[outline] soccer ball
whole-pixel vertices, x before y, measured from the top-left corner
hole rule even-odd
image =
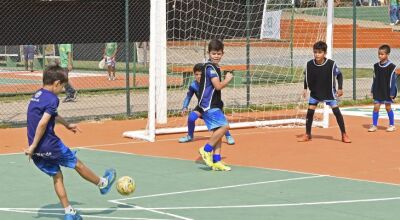
[[[132,194],[135,190],[136,187],[135,182],[131,177],[127,176],[122,176],[124,177],[119,178],[116,183],[116,187],[118,192],[122,195],[126,196]]]

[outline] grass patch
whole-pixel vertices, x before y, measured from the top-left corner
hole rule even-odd
[[[356,8],[357,12],[357,20],[374,21],[381,22],[389,24],[388,6],[383,6],[381,7],[358,7]],[[336,7],[334,10],[334,17],[337,18],[342,18],[353,19],[353,8],[351,7]],[[324,9],[311,8],[309,9],[300,9],[301,13],[312,15],[320,15],[318,16],[326,15],[326,10]]]

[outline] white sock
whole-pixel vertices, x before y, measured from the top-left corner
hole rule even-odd
[[[100,182],[99,180],[98,186],[99,188],[103,188],[107,186],[108,184],[108,179],[101,177],[100,178]]]
[[[65,208],[65,214],[75,214],[76,212],[72,207],[70,204],[69,206]]]

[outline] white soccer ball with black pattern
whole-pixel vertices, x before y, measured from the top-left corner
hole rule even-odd
[[[122,176],[124,177],[119,178],[116,183],[116,187],[118,192],[122,195],[126,196],[132,194],[135,190],[136,187],[135,182],[131,177],[127,176]]]

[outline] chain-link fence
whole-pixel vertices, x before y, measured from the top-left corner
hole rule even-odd
[[[60,105],[60,114],[68,118],[85,119],[113,116],[142,115],[148,108],[149,45],[150,1],[129,0],[53,1],[29,0],[25,1],[1,1],[0,6],[2,10],[0,25],[3,30],[0,35],[0,124],[23,124],[26,120],[26,110],[31,94],[41,87],[41,77],[43,69],[55,62],[62,62],[65,44],[71,45],[71,69],[69,76],[71,84],[78,93],[76,100],[68,100]],[[317,39],[325,39],[326,25],[326,0],[268,1],[267,10],[281,10],[280,25],[280,40],[260,40],[263,13],[265,4],[265,0],[241,0],[237,2],[222,0],[167,0],[168,36],[168,70],[169,104],[176,109],[180,108],[189,80],[193,79],[186,68],[207,58],[206,42],[213,37],[224,38],[227,47],[224,64],[238,69],[234,83],[245,97],[237,104],[234,97],[228,99],[228,105],[243,106],[254,101],[273,102],[262,98],[266,92],[262,88],[269,86],[270,92],[275,93],[274,102],[281,101],[283,96],[292,93],[293,101],[296,101],[297,93],[292,87],[283,86],[281,90],[270,85],[289,83],[301,85],[302,69],[306,61],[312,58],[311,46]],[[341,69],[345,77],[345,99],[363,99],[369,94],[372,80],[372,67],[377,61],[377,48],[383,44],[388,44],[392,47],[391,60],[396,64],[400,55],[397,49],[400,45],[400,26],[397,26],[399,13],[389,1],[335,0],[334,19],[333,58]],[[100,60],[109,57],[104,68],[99,68]],[[115,77],[113,77],[113,67],[115,60]],[[205,17],[204,10],[211,15]],[[107,73],[109,64],[111,75]],[[59,97],[63,100],[68,94]],[[220,15],[223,19],[215,19]]]

